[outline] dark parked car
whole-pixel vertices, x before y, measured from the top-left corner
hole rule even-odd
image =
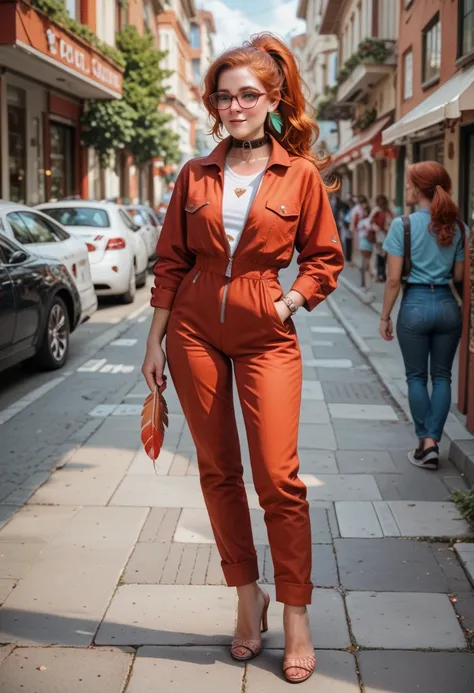
[[[47,370],[62,368],[68,358],[70,334],[78,324],[81,312],[80,296],[73,280],[64,264],[59,260],[28,251],[15,242],[0,234],[0,371],[24,360],[32,359],[41,367]]]

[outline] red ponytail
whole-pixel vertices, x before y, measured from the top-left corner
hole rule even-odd
[[[443,247],[452,245],[453,240],[456,230],[456,223],[459,216],[459,211],[451,196],[451,179],[444,166],[434,161],[426,161],[411,165],[408,170],[408,177],[410,181],[421,193],[424,197],[431,201],[432,231],[436,233],[439,245]]]
[[[330,165],[332,158],[328,155],[318,159],[311,149],[319,135],[318,124],[307,115],[307,103],[303,93],[304,84],[293,53],[286,44],[271,33],[265,32],[253,36],[241,46],[227,50],[212,63],[205,75],[203,100],[213,122],[211,134],[222,137],[222,125],[218,112],[210,103],[209,96],[216,91],[220,73],[225,69],[240,67],[249,67],[270,93],[275,92],[280,98],[279,110],[284,120],[282,134],[278,133],[273,129],[269,120],[265,123],[265,130],[270,132],[291,154],[308,159],[322,172]],[[328,191],[332,192],[338,189],[339,182],[325,183]]]

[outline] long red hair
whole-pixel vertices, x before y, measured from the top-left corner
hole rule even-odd
[[[217,137],[222,139],[222,123],[217,110],[210,104],[209,96],[217,90],[219,76],[224,69],[248,67],[263,84],[269,95],[280,99],[279,110],[283,118],[283,128],[280,135],[272,126],[268,116],[265,125],[265,130],[271,133],[289,153],[308,159],[322,172],[330,165],[331,159],[329,155],[319,158],[313,153],[312,148],[319,136],[319,128],[314,120],[310,118],[307,112],[308,105],[303,93],[304,82],[299,71],[294,55],[285,43],[269,32],[252,35],[242,46],[229,49],[219,56],[209,67],[205,77],[203,100],[210,115],[212,125],[211,133]],[[335,191],[339,187],[337,182],[326,183],[326,188],[330,191]]]
[[[459,211],[451,196],[451,179],[445,167],[436,161],[425,161],[410,165],[407,172],[409,181],[431,202],[432,231],[436,234],[440,246],[451,246],[456,230],[456,223],[459,216]]]

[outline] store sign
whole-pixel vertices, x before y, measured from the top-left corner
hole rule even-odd
[[[97,81],[117,91],[121,91],[121,80],[120,75],[95,56],[93,57],[81,47],[74,45],[62,36],[59,36],[49,27],[46,32],[48,47],[50,54],[59,60],[85,76],[94,78]]]

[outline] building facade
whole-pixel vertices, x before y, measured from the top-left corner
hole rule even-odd
[[[213,36],[216,32],[213,16],[210,12],[199,10],[191,22],[191,50],[192,90],[194,97],[190,107],[196,118],[195,152],[200,156],[204,156],[210,153],[217,143],[209,133],[210,123],[208,114],[203,104],[201,95],[203,91],[203,81],[207,70],[214,58]]]
[[[2,2],[0,32],[0,188],[2,198],[30,204],[88,192],[88,158],[80,143],[80,122],[85,99],[113,99],[122,97],[122,69],[99,48],[55,23],[32,3],[21,0],[6,0]],[[82,0],[74,3],[67,1],[66,7],[77,21],[85,21],[95,33],[100,14],[95,0]]]

